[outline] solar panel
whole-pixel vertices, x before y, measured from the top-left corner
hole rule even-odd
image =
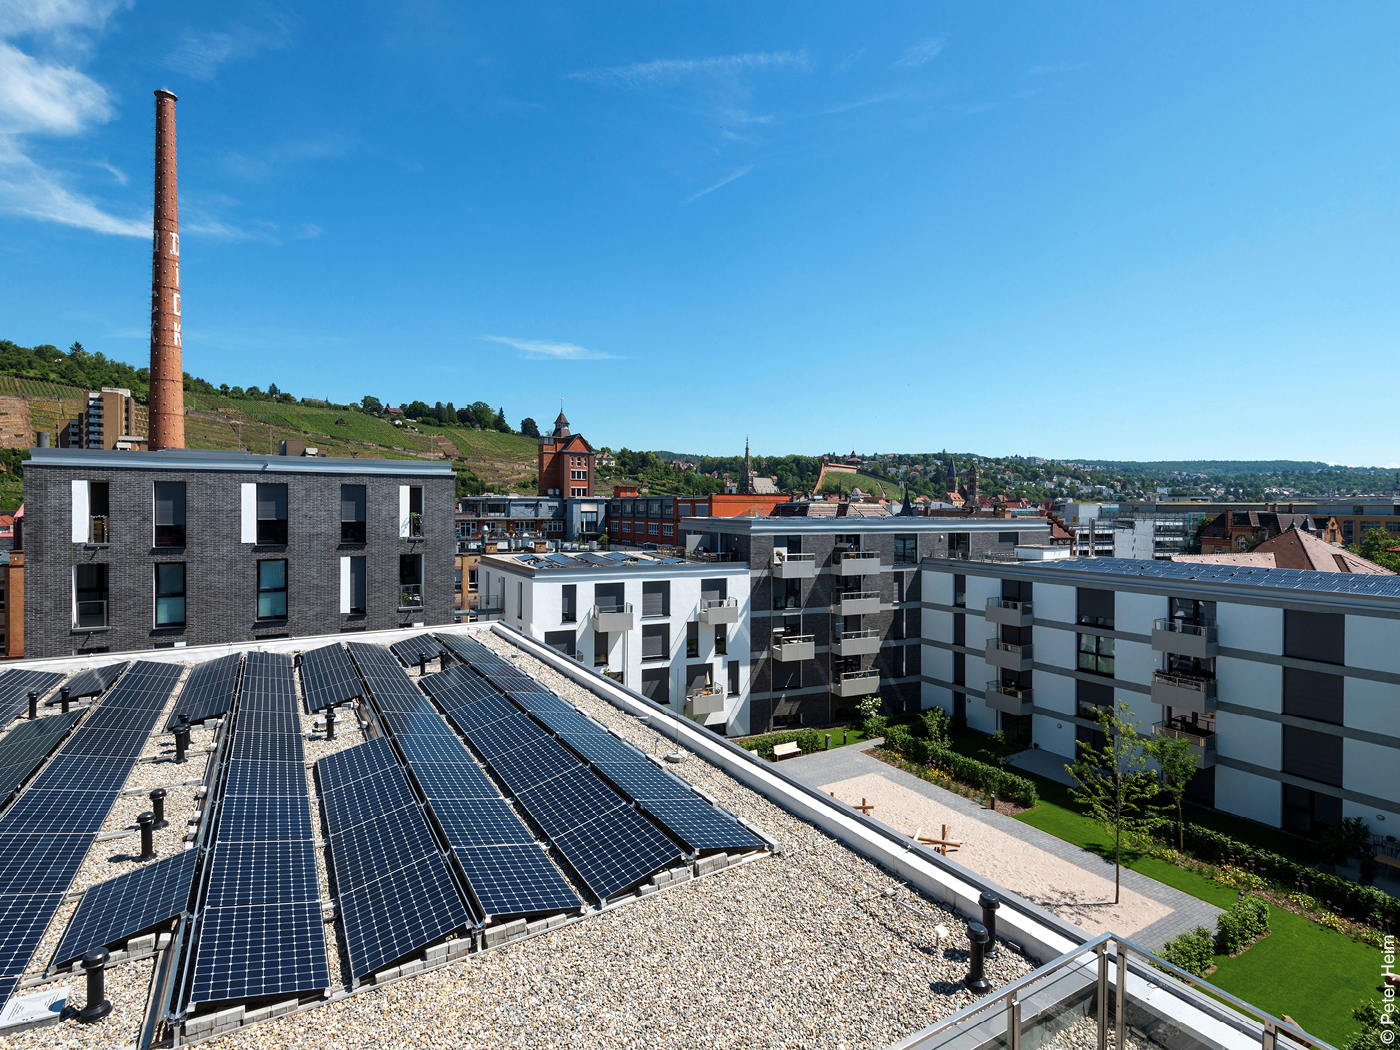
[[[472,731],[469,735],[469,741],[489,760],[515,750],[535,741],[546,739],[548,735],[534,721],[522,714],[517,714]]]
[[[0,941],[0,975],[17,977],[24,972],[62,898],[63,893],[33,893],[29,894],[6,894],[0,897],[0,930],[5,931]]]
[[[100,695],[108,689],[111,685],[129,666],[129,662],[119,662],[89,669],[73,677],[67,684],[69,695],[73,699]]]
[[[649,762],[641,763],[597,763],[596,768],[621,791],[632,798],[641,801],[664,799],[688,799],[696,797],[688,784],[660,770]]]
[[[480,766],[466,762],[413,762],[410,768],[413,776],[425,796],[431,802],[441,799],[466,798],[500,798],[499,790]]]
[[[84,860],[92,840],[89,834],[62,834],[42,835],[6,833],[0,835],[0,895],[47,892],[66,888]]]
[[[493,698],[479,701],[470,705],[448,710],[448,718],[466,735],[482,727],[518,714],[520,710],[503,697],[498,695]]]
[[[318,901],[320,896],[313,845],[310,839],[271,841],[225,841],[221,838],[214,848],[208,891],[207,906],[213,908]]]
[[[218,842],[309,839],[313,836],[309,808],[305,797],[240,796],[223,801],[218,830]]]
[[[615,810],[554,839],[554,843],[577,872],[591,891],[602,901],[630,888],[682,857],[680,849],[645,818],[631,808]]]
[[[129,707],[109,707],[100,704],[84,723],[84,728],[90,730],[102,729],[124,731],[139,729],[147,723],[149,714],[141,708]]]
[[[577,735],[608,735],[609,729],[581,714],[574,712],[562,712],[550,709],[535,712],[535,717],[554,733],[562,735],[566,734]]]
[[[587,760],[594,763],[642,764],[647,762],[646,756],[638,749],[610,735],[594,734],[578,734],[570,732],[559,735],[562,740]]]
[[[337,643],[304,653],[301,662],[301,678],[308,711],[313,713],[346,701],[361,698],[365,692],[362,682],[341,645]]]
[[[588,767],[577,767],[516,796],[518,801],[551,838],[564,834],[595,818],[627,804],[619,794],[607,785]]]
[[[399,744],[410,764],[421,762],[465,762],[471,760],[471,756],[462,743],[454,737],[432,736],[418,736],[400,737]]]
[[[436,660],[439,653],[446,647],[429,633],[425,633],[398,642],[388,647],[406,666],[417,666],[420,654],[430,660]]]
[[[353,975],[362,977],[375,972],[414,951],[473,921],[458,896],[442,857],[433,855],[340,897],[340,906]]]
[[[255,795],[276,796],[307,794],[305,767],[300,763],[277,761],[249,760],[230,761],[228,776],[224,791],[224,798]]]
[[[334,792],[325,793],[322,797],[329,835],[334,835],[367,821],[416,802],[401,770],[397,767],[373,774]]]
[[[765,841],[740,824],[734,818],[697,797],[686,799],[668,799],[650,800],[641,804],[646,811],[657,818],[694,851],[717,849],[758,849],[765,845]]]
[[[420,682],[439,703],[449,709],[466,705],[486,698],[499,697],[499,692],[464,665],[453,665],[444,671],[423,677]]]
[[[60,714],[23,722],[0,741],[0,803],[6,800],[23,783],[58,744],[81,715],[78,711],[66,715]]]
[[[230,755],[233,760],[279,761],[299,763],[304,762],[304,748],[301,736],[282,733],[243,732],[241,730],[234,734]]]
[[[329,793],[364,777],[384,769],[396,767],[398,763],[388,739],[381,737],[357,745],[322,759],[315,764],[322,791]]]
[[[439,848],[426,824],[418,807],[409,805],[349,829],[330,838],[330,857],[338,894],[343,894],[382,877],[428,856],[439,854]]]
[[[412,712],[401,712],[385,711],[385,717],[396,735],[435,735],[450,736],[454,735],[442,717],[425,697],[423,701],[424,707]]]
[[[22,744],[39,739],[48,738],[65,733],[83,714],[78,711],[71,711],[66,714],[55,714],[21,722],[0,740],[0,754],[8,754],[10,749]]]
[[[495,758],[489,763],[493,771],[503,780],[513,795],[527,790],[569,769],[578,767],[579,763],[552,739],[542,739]]]
[[[320,903],[313,902],[207,909],[203,914],[190,1000],[192,1004],[275,996],[288,996],[323,990],[331,984]]]
[[[462,865],[474,893],[488,916],[502,917],[578,909],[582,903],[561,873],[554,867],[543,848],[537,845],[504,845],[455,850],[454,855]]]
[[[198,857],[197,850],[188,850],[93,886],[86,891],[50,963],[51,967],[61,966],[94,949],[112,946],[185,912],[189,905],[190,891]]]
[[[37,791],[32,788],[18,799],[0,822],[0,832],[24,834],[64,834],[93,835],[100,829],[114,801],[114,793],[109,791],[75,791],[51,790]]]
[[[301,725],[299,717],[295,712],[274,710],[242,710],[238,716],[238,734],[257,733],[274,733],[292,736],[301,736]]]
[[[167,731],[172,729],[182,716],[192,725],[226,714],[230,710],[237,688],[240,654],[234,653],[198,664],[191,672],[179,697],[166,727]]]
[[[431,809],[453,849],[486,845],[515,844],[534,844],[535,836],[503,799],[453,800],[439,799],[432,802]]]
[[[122,788],[130,774],[131,763],[128,759],[103,756],[75,756],[62,752],[53,758],[32,784],[32,790],[51,790],[62,789],[116,792]]]
[[[128,731],[95,729],[89,731],[85,727],[72,737],[63,750],[63,754],[72,756],[91,755],[135,759],[145,747],[149,734],[149,729],[137,729]]]
[[[510,698],[518,705],[533,714],[539,714],[545,712],[556,712],[562,714],[576,714],[578,709],[552,694],[533,692],[526,693],[515,691],[509,691]]]
[[[254,711],[272,711],[295,712],[299,707],[296,688],[293,658],[285,653],[248,652],[244,665],[239,701],[239,713]]]

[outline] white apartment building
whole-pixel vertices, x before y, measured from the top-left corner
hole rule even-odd
[[[500,603],[502,621],[660,703],[670,705],[721,734],[741,735],[749,732],[750,637],[750,594],[748,566],[738,562],[699,562],[653,556],[631,550],[549,554],[517,553],[482,555],[477,582],[484,601]]]
[[[1201,767],[1189,790],[1195,801],[1267,824],[1309,835],[1345,817],[1360,816],[1380,835],[1400,828],[1400,577],[1101,558],[1048,561],[971,561],[923,561],[923,704],[965,714],[971,728],[1021,737],[1028,747],[1073,761],[1076,740],[1095,737],[1094,709],[1126,700],[1142,730],[1191,740]]]

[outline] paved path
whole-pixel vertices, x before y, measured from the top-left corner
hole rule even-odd
[[[783,771],[815,787],[874,773],[975,820],[981,821],[1110,882],[1115,878],[1112,862],[1018,820],[984,808],[973,802],[863,753],[879,740],[782,760]],[[1121,874],[1121,885],[1172,909],[1171,914],[1136,932],[1130,939],[1143,948],[1157,952],[1168,940],[1200,924],[1213,931],[1220,908],[1124,867]],[[1006,887],[1015,893],[1016,885]]]

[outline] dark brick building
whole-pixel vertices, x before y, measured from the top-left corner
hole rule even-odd
[[[151,452],[35,449],[25,467],[26,570],[25,639],[27,657],[221,643],[453,622],[454,476],[447,463],[252,455],[244,453],[173,450]]]

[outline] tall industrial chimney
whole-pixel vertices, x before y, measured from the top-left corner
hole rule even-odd
[[[184,447],[183,388],[175,115],[176,95],[163,89],[155,91],[156,107],[153,265],[151,324],[151,346],[148,447],[152,450]]]

